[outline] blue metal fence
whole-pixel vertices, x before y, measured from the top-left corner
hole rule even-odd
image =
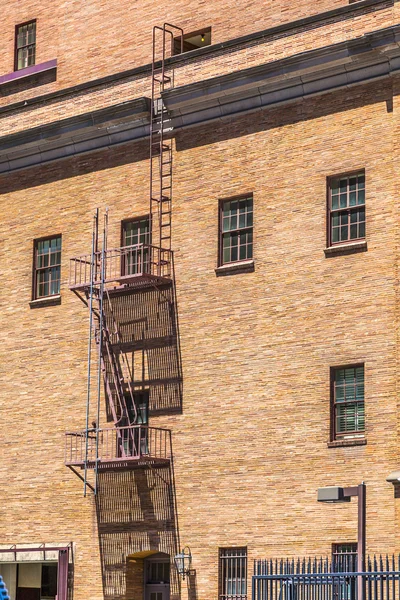
[[[362,572],[356,570],[354,557],[341,558],[340,563],[327,558],[294,560],[257,560],[254,564],[254,574],[252,578],[252,600],[400,600],[400,556],[366,557],[365,567]]]

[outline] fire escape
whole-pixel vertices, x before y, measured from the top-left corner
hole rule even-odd
[[[92,246],[91,253],[70,259],[69,287],[89,309],[88,374],[85,429],[66,433],[65,463],[84,483],[84,496],[88,487],[97,494],[99,472],[143,468],[154,468],[168,466],[171,459],[171,430],[151,427],[140,418],[134,386],[133,365],[124,349],[123,337],[115,313],[115,303],[124,295],[153,287],[160,295],[169,286],[174,286],[173,254],[171,248],[172,192],[172,146],[170,121],[162,100],[163,91],[174,86],[173,74],[166,71],[167,45],[173,48],[175,36],[179,39],[183,50],[183,30],[169,24],[153,27],[150,139],[150,195],[149,217],[152,242],[108,249],[108,210],[105,214],[102,228],[98,209],[93,219]],[[106,400],[106,411],[102,410],[101,401],[103,388]],[[99,427],[105,412],[108,416],[106,426]]]

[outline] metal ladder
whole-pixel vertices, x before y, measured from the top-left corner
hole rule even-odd
[[[153,29],[152,72],[151,103],[150,142],[150,218],[152,235],[158,239],[158,247],[167,250],[171,250],[172,200],[172,141],[170,135],[172,129],[171,122],[161,96],[166,89],[170,89],[174,86],[173,73],[167,75],[165,65],[167,50],[167,41],[169,40],[173,49],[174,35],[178,33],[180,41],[180,51],[183,52],[183,32],[181,28],[165,22],[162,27],[156,26]],[[161,40],[161,52],[159,46]]]

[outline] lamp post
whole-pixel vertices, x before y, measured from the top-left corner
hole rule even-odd
[[[350,502],[352,497],[358,497],[358,519],[357,552],[357,570],[359,574],[365,571],[366,535],[366,484],[363,482],[357,486],[347,487],[328,487],[318,489],[318,502],[325,502],[333,503],[346,502]],[[357,582],[358,600],[363,600],[364,596],[364,588],[362,576],[357,576]]]

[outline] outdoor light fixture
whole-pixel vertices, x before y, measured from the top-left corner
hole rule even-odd
[[[189,574],[191,568],[192,558],[190,548],[186,546],[182,549],[181,553],[177,554],[174,558],[175,565],[177,570],[178,574],[182,576],[183,580],[185,579],[185,575]]]
[[[205,42],[205,35],[203,32],[201,35],[201,42]]]
[[[357,497],[358,503],[358,524],[357,547],[357,571],[360,573],[364,572],[366,547],[366,486],[364,482],[357,486],[347,487],[328,487],[318,489],[318,502],[326,502],[330,503],[347,502],[351,501],[351,497]],[[358,577],[357,582],[358,600],[365,598],[362,577]],[[400,478],[400,472],[397,472],[397,473]]]
[[[331,503],[346,502],[350,502],[352,497],[344,495],[344,488],[334,486],[336,487],[330,487],[322,488],[318,489],[318,502],[327,502]]]
[[[397,485],[400,484],[400,471],[393,471],[386,479],[386,481],[393,484],[393,485]]]

